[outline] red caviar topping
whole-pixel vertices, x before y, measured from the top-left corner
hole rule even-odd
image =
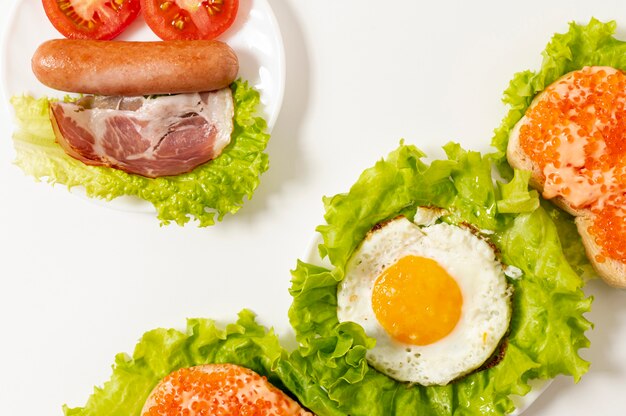
[[[591,210],[596,215],[592,225],[589,229],[590,233],[595,239],[595,243],[602,247],[601,257],[596,259],[599,262],[604,262],[606,256],[626,263],[626,193],[611,199],[610,204]]]
[[[590,209],[596,216],[594,223],[588,230],[602,250],[598,262],[610,258],[626,263],[626,177],[626,75],[618,70],[606,67],[586,67],[569,74],[545,89],[542,96],[527,112],[519,133],[520,147],[540,168],[545,177],[544,196],[548,198],[560,196],[574,207]]]
[[[142,412],[142,416],[230,416],[234,415],[247,416],[306,416],[312,414],[300,407],[295,401],[273,386],[263,377],[248,369],[230,364],[210,364],[177,370],[164,378],[151,393]]]

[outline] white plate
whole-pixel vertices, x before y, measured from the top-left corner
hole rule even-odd
[[[533,379],[528,381],[532,389],[529,393],[523,396],[512,395],[511,398],[517,408],[513,412],[508,415],[513,416],[519,416],[547,389],[552,382],[552,380]],[[323,243],[323,239],[319,233],[316,233],[314,238],[311,241],[304,254],[304,261],[317,266],[332,269],[332,266],[327,256],[323,259],[319,256],[318,246]]]
[[[282,103],[285,84],[285,55],[282,37],[277,21],[267,0],[240,1],[238,16],[232,27],[222,35],[219,39],[229,44],[236,52],[239,58],[240,66],[239,75],[260,91],[262,107],[261,114],[267,121],[270,132],[278,116]],[[50,23],[45,14],[40,0],[19,0],[15,2],[11,17],[3,35],[1,50],[0,80],[6,105],[10,96],[24,94],[62,97],[66,94],[49,88],[39,82],[31,71],[31,58],[37,47],[45,40],[62,37]],[[107,203],[97,199],[88,200],[113,208],[137,212],[155,213],[154,207],[149,203],[134,197],[121,197]],[[160,39],[148,28],[141,15],[116,40],[150,41]],[[81,194],[81,190],[77,188],[76,193]],[[62,186],[59,191],[67,191]]]

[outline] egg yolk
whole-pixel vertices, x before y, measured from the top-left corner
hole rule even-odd
[[[384,270],[374,284],[372,296],[372,306],[378,321],[389,335],[398,341],[409,344],[421,346],[431,344],[447,336],[456,326],[460,318],[463,301],[461,291],[456,281],[435,260],[418,256],[406,256]]]

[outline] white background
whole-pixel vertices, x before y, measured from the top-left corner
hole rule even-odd
[[[5,102],[0,110],[0,356],[3,361],[0,382],[0,414],[60,415],[63,402],[73,406],[84,404],[94,385],[107,381],[115,353],[132,350],[140,334],[155,327],[183,327],[186,317],[212,317],[222,322],[233,321],[241,308],[254,309],[263,325],[274,326],[287,346],[294,345],[287,318],[289,271],[306,251],[316,225],[322,222],[322,196],[347,191],[361,171],[395,148],[402,137],[438,158],[443,143],[454,139],[475,150],[488,150],[493,128],[499,125],[505,110],[499,99],[515,71],[538,68],[542,51],[553,33],[566,31],[569,20],[586,23],[592,15],[602,20],[617,19],[619,36],[626,40],[626,5],[621,1],[503,1],[441,2],[342,0],[270,0],[284,36],[287,61],[287,79],[283,109],[278,119],[268,149],[272,163],[253,198],[239,213],[206,230],[193,225],[161,227],[153,216],[112,210],[73,196],[62,187],[37,183],[12,164],[14,153],[11,142],[12,116]],[[600,282],[591,282],[586,291],[596,297],[589,317],[596,325],[589,335],[592,345],[581,354],[592,362],[591,370],[576,386],[570,378],[559,378],[524,415],[622,415],[626,410],[626,292],[608,288]],[[0,14],[0,27],[5,28],[7,14]]]

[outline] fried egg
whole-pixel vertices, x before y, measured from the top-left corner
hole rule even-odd
[[[352,321],[362,326],[367,335],[376,339],[376,346],[367,352],[367,360],[377,370],[397,380],[424,385],[444,385],[480,367],[493,354],[507,330],[510,322],[510,291],[502,266],[489,243],[477,236],[469,228],[442,223],[433,223],[431,217],[423,228],[402,216],[373,228],[347,263],[345,277],[338,287],[338,318],[340,322]]]

